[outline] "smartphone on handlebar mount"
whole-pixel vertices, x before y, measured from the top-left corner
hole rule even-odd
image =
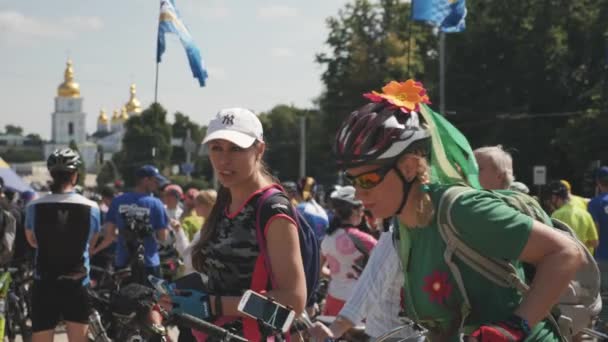
[[[286,333],[289,329],[295,317],[295,312],[287,307],[271,299],[251,290],[247,290],[243,295],[237,307],[238,311],[257,320],[260,320],[274,330]]]

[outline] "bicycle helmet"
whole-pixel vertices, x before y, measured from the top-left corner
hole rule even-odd
[[[401,109],[386,103],[369,103],[350,114],[339,129],[336,138],[333,149],[338,166],[343,169],[374,163],[380,164],[394,161],[406,152],[417,147],[428,145],[430,135],[426,128],[421,124],[419,116],[416,112],[404,113]]]
[[[48,158],[47,161],[47,167],[50,172],[59,171],[69,171],[74,172],[78,170],[82,163],[80,156],[77,152],[69,148],[55,150]]]
[[[362,201],[355,199],[355,188],[352,186],[344,186],[336,190],[331,193],[330,197],[333,202],[344,202],[356,207],[362,206]]]

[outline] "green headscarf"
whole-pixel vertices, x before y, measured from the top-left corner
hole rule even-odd
[[[451,184],[456,183],[466,183],[474,188],[481,189],[478,177],[479,171],[471,146],[465,136],[455,127],[441,115],[433,111],[427,104],[421,103],[419,108],[419,112],[428,125],[428,129],[431,135],[431,183]]]

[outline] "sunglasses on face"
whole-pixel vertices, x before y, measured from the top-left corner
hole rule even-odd
[[[377,169],[359,174],[359,175],[354,176],[344,171],[344,176],[349,183],[354,186],[363,189],[370,189],[376,186],[382,182],[390,170],[393,169],[393,164],[388,164]]]

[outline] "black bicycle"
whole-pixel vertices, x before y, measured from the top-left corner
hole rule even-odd
[[[17,335],[21,335],[23,342],[29,342],[32,340],[32,333],[31,328],[28,323],[28,317],[30,312],[29,299],[29,288],[31,287],[32,279],[31,274],[23,267],[18,268],[10,267],[0,269],[1,276],[0,277],[0,306],[2,307],[4,319],[4,336],[7,337],[9,342],[14,342]]]

